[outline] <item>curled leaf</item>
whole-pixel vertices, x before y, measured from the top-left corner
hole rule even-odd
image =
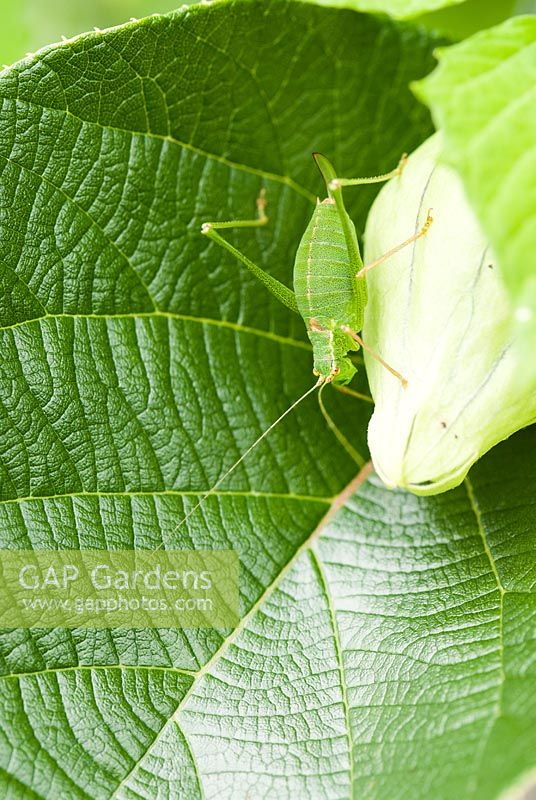
[[[433,209],[434,222],[426,235],[368,273],[369,299],[365,315],[364,340],[405,376],[410,384],[406,389],[376,361],[365,355],[375,409],[368,431],[369,445],[376,470],[387,486],[402,487],[419,494],[435,494],[454,487],[463,480],[471,465],[493,445],[536,419],[536,378],[526,364],[527,349],[520,328],[513,325],[513,308],[496,259],[465,196],[461,181],[452,169],[437,162],[441,147],[440,133],[430,138],[411,156],[402,175],[385,186],[374,203],[367,222],[365,260],[371,262],[421,228],[429,209]]]

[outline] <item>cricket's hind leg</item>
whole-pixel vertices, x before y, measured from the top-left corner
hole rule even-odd
[[[357,272],[356,277],[361,278],[368,272],[375,267],[383,263],[395,254],[410,244],[425,236],[433,221],[432,213],[432,209],[429,209],[428,211],[426,220],[418,232],[408,238],[398,245],[392,248],[381,256],[363,267]]]
[[[352,445],[337,425],[327,410],[323,400],[323,392],[329,381],[324,381],[320,386],[318,394],[318,401],[321,412],[329,428],[342,446],[360,469],[364,466],[365,460]]]
[[[259,267],[217,232],[221,229],[244,228],[251,228],[264,226],[268,221],[265,211],[266,204],[265,191],[263,188],[257,199],[257,217],[253,219],[203,223],[201,227],[201,233],[205,235],[234,255],[279,301],[296,313],[299,313],[298,307],[294,294],[290,289]]]
[[[341,330],[348,335],[365,350],[376,360],[380,363],[395,377],[400,381],[404,389],[408,387],[408,380],[399,372],[390,365],[375,351],[366,344],[360,336],[347,325],[342,325]]]

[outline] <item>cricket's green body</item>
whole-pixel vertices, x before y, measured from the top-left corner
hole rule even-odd
[[[328,197],[316,205],[312,218],[299,244],[294,264],[294,292],[261,269],[217,233],[218,228],[252,227],[265,224],[267,220],[264,211],[265,204],[263,190],[257,202],[260,216],[255,220],[207,223],[202,226],[202,232],[235,255],[278,300],[303,318],[313,348],[314,372],[319,378],[318,383],[348,384],[357,370],[347,354],[363,346],[405,384],[405,379],[368,348],[357,333],[362,329],[367,296],[365,273],[372,265],[363,268],[355,228],[345,209],[341,186],[380,182],[400,173],[404,162],[404,156],[397,168],[390,173],[372,178],[356,179],[339,179],[329,161],[317,152],[313,156],[327,185]],[[425,229],[410,239],[403,246],[424,233]],[[379,263],[388,257],[389,252],[375,263]]]
[[[316,206],[309,224],[298,247],[294,267],[294,293],[299,311],[304,320],[313,349],[315,374],[335,383],[345,384],[351,380],[356,370],[347,355],[348,351],[359,349],[357,343],[341,329],[341,324],[359,332],[363,325],[364,308],[367,300],[366,278],[356,278],[356,274],[362,265],[361,261],[351,257],[342,225],[339,211],[331,198],[327,198]],[[358,253],[356,232],[351,220],[347,217],[348,227],[355,244],[355,252]]]
[[[234,255],[279,301],[303,318],[313,350],[314,372],[318,377],[318,381],[281,414],[221,477],[186,516],[180,525],[202,504],[281,420],[318,387],[318,402],[328,425],[356,463],[362,467],[362,460],[331,418],[322,401],[322,392],[328,384],[348,384],[357,370],[347,353],[363,347],[406,386],[407,381],[364,342],[357,333],[362,329],[367,298],[366,272],[424,234],[432,221],[430,213],[422,230],[365,267],[360,255],[355,228],[344,206],[341,187],[384,181],[401,173],[405,160],[404,155],[397,168],[386,174],[369,178],[338,178],[330,162],[319,153],[313,153],[314,158],[326,183],[328,197],[316,205],[310,222],[298,246],[294,267],[293,291],[260,268],[219,234],[218,229],[262,226],[266,223],[264,188],[257,199],[258,219],[203,223],[201,230],[204,234]],[[348,393],[367,399],[347,388]]]

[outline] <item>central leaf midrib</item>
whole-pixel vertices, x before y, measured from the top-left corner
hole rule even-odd
[[[178,719],[183,708],[201,680],[223,656],[245,628],[247,624],[263,604],[277,588],[301,555],[310,549],[314,543],[320,536],[326,525],[368,478],[373,469],[371,461],[367,463],[359,472],[333,500],[328,510],[306,540],[300,545],[272,582],[242,618],[238,625],[197,673],[191,685],[179,703],[175,711],[166,722],[150,744],[134,765],[127,775],[123,777],[120,783],[111,795],[110,800],[116,800],[118,792],[136,771],[147,755],[156,744],[163,730],[169,725],[176,723],[180,729]]]
[[[348,747],[349,767],[349,777],[350,795],[353,796],[354,774],[354,761],[353,752],[354,748],[353,737],[350,715],[350,707],[348,695],[348,690],[342,645],[341,645],[339,628],[336,616],[336,610],[334,606],[328,580],[323,567],[320,556],[312,547],[311,552],[313,562],[316,567],[324,592],[328,608],[332,629],[341,687],[342,701],[344,709]]]

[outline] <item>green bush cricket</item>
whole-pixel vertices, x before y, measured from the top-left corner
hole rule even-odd
[[[350,382],[357,370],[347,354],[363,346],[406,386],[406,379],[365,344],[359,335],[363,323],[365,306],[367,301],[366,272],[383,262],[400,249],[424,235],[432,221],[430,215],[421,230],[371,264],[364,266],[360,254],[355,227],[345,208],[342,191],[343,186],[382,182],[401,174],[406,159],[404,155],[398,166],[389,173],[371,178],[357,179],[338,178],[330,162],[319,153],[313,153],[314,158],[326,183],[328,195],[323,201],[318,200],[310,222],[303,235],[296,254],[294,266],[294,292],[253,263],[219,234],[218,229],[261,226],[267,223],[264,192],[257,198],[258,214],[257,219],[226,222],[208,222],[203,224],[202,232],[237,257],[274,296],[292,311],[302,316],[313,350],[314,374],[318,376],[318,386],[332,382],[337,385],[344,385]]]
[[[406,379],[363,342],[359,334],[363,324],[367,298],[366,273],[406,246],[425,235],[432,222],[430,211],[421,230],[364,267],[360,252],[355,227],[346,210],[343,198],[343,187],[383,182],[400,175],[408,158],[404,154],[397,167],[389,173],[369,178],[339,179],[331,163],[320,153],[312,154],[327,186],[327,198],[318,201],[297,249],[294,266],[294,292],[259,267],[224,238],[218,230],[264,226],[268,222],[264,189],[257,199],[257,217],[253,219],[203,223],[201,232],[234,255],[276,298],[293,312],[302,316],[313,351],[314,372],[318,381],[285,411],[245,452],[208,491],[180,523],[178,527],[210,496],[244,459],[281,420],[318,387],[320,407],[329,427],[352,456],[353,449],[328,415],[321,398],[322,390],[330,383],[344,390],[357,371],[348,353],[364,348],[406,387]]]

